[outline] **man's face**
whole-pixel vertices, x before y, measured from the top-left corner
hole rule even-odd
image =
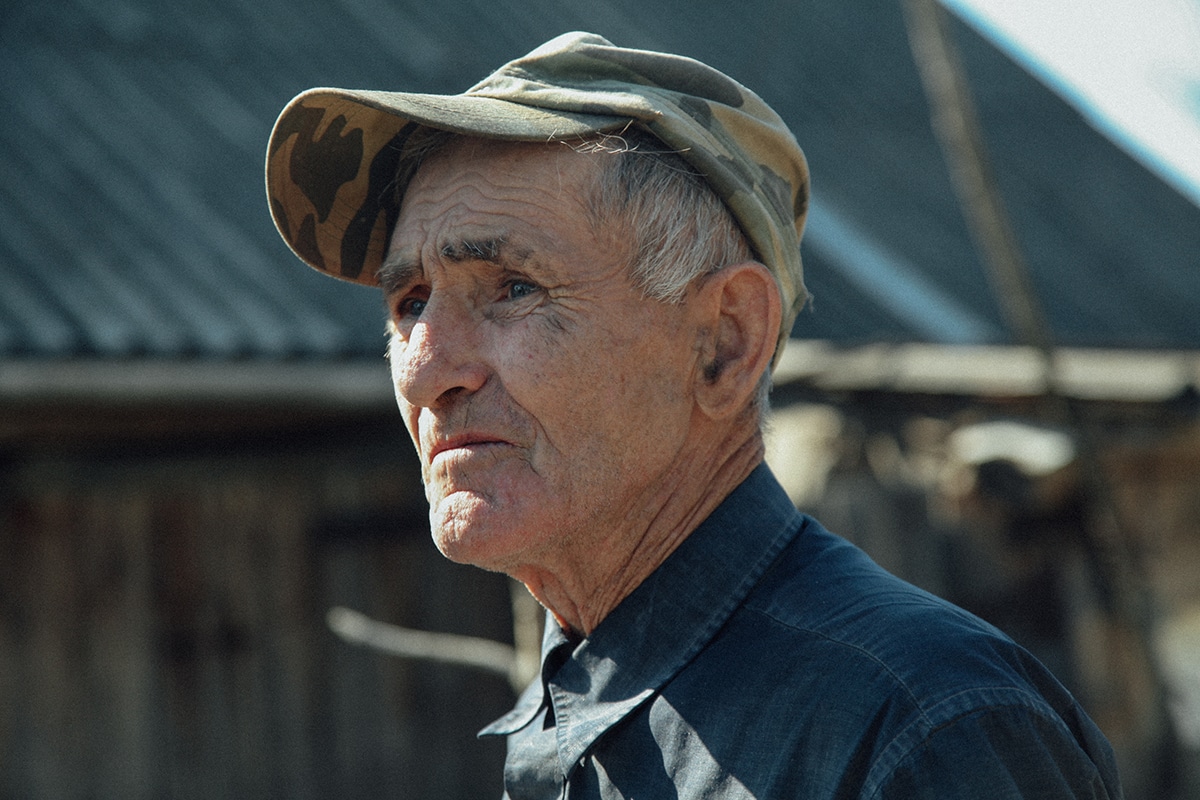
[[[584,210],[602,155],[581,154],[558,144],[456,143],[422,166],[407,191],[381,276],[391,315],[391,366],[399,404],[421,460],[435,542],[449,558],[511,573],[530,566],[545,568],[602,553],[615,531],[647,527],[682,460],[693,412],[691,389],[696,372],[698,331],[689,322],[687,303],[668,305],[644,298],[626,276],[630,247],[619,225],[593,226]]]

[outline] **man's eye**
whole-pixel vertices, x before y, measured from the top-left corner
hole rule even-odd
[[[530,281],[522,280],[511,280],[506,285],[506,299],[511,300],[515,300],[523,298],[533,294],[539,291],[540,287]]]
[[[396,304],[395,311],[397,318],[402,319],[419,317],[424,310],[427,304],[427,299],[419,297],[408,297],[401,300]]]

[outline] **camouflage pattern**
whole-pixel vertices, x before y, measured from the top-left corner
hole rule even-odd
[[[570,32],[505,65],[463,94],[448,96],[316,88],[297,96],[281,113],[270,139],[266,165],[268,198],[274,220],[285,241],[304,262],[335,277],[373,286],[398,212],[394,183],[400,152],[407,137],[420,125],[489,138],[528,141],[550,141],[625,128],[632,122],[646,128],[698,169],[734,214],[759,258],[775,274],[785,306],[776,359],[806,298],[799,250],[808,201],[808,171],[803,153],[783,121],[757,95],[715,69],[686,57],[617,47],[593,34]]]

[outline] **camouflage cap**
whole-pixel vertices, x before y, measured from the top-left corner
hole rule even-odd
[[[760,261],[774,274],[782,294],[784,314],[776,350],[776,361],[796,316],[807,300],[799,250],[808,201],[808,171],[803,153],[782,119],[758,96],[719,71],[686,57],[618,47],[594,33],[567,33],[505,65],[461,95],[439,95],[318,88],[302,93],[284,108],[271,134],[266,165],[267,191],[273,218],[286,243],[306,264],[339,278],[373,286],[399,211],[394,184],[403,143],[420,125],[485,138],[525,141],[554,141],[641,125],[703,174],[737,219]]]

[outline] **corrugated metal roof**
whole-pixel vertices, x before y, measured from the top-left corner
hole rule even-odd
[[[816,208],[804,250],[816,310],[800,318],[797,336],[838,341],[994,343],[1010,340],[971,246],[933,137],[897,5],[750,1],[741,4],[616,0],[598,3],[344,0],[206,0],[167,7],[149,0],[62,0],[16,8],[0,24],[0,283],[0,358],[375,359],[383,352],[382,311],[374,292],[328,280],[300,266],[281,243],[268,218],[261,177],[265,142],[275,115],[296,92],[316,84],[458,92],[498,64],[567,29],[592,29],[624,44],[677,50],[710,62],[758,90],[793,126],[812,163]],[[963,26],[955,26],[980,103],[1001,184],[1056,334],[1064,345],[1196,348],[1200,340],[1200,212],[1095,133],[1061,101]]]

